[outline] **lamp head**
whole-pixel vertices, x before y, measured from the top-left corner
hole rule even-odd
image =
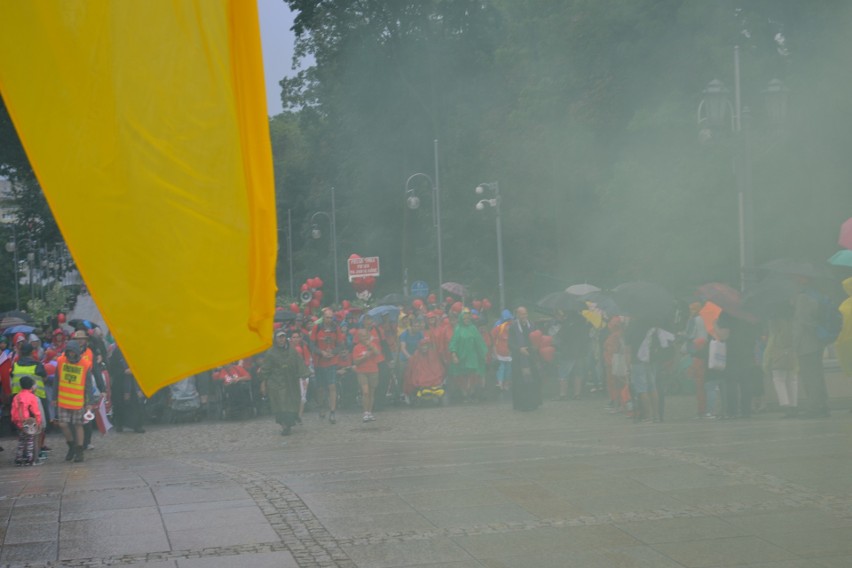
[[[476,209],[476,210],[480,211],[484,210],[485,206],[484,201],[478,201],[475,207]]]
[[[312,238],[317,239],[321,238],[322,234],[321,231],[318,226],[314,225],[311,231],[311,234]]]
[[[483,194],[485,190],[485,188],[483,184],[479,184],[475,189],[475,193],[479,195]]]
[[[409,209],[415,210],[419,208],[420,204],[420,199],[416,195],[412,195],[407,198],[407,204]]]

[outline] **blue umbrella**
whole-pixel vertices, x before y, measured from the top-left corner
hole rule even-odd
[[[399,307],[391,305],[383,305],[371,309],[365,314],[374,318],[381,317],[392,313],[394,317],[398,316],[400,309]]]
[[[836,266],[843,266],[852,267],[852,250],[840,250],[828,260],[829,263]]]
[[[10,334],[23,333],[27,334],[32,333],[35,329],[34,327],[26,325],[15,325],[4,330],[3,335]]]

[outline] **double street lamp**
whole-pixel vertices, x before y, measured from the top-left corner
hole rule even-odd
[[[335,305],[339,304],[338,266],[337,251],[336,217],[335,198],[335,190],[331,187],[331,213],[323,211],[317,211],[311,216],[310,221],[312,226],[311,231],[312,238],[319,239],[323,236],[317,221],[318,217],[325,217],[330,226],[332,251],[333,251],[334,275]]]
[[[714,133],[730,129],[734,135],[739,149],[734,155],[734,169],[738,191],[738,213],[740,269],[740,283],[741,291],[745,291],[751,274],[754,258],[754,243],[752,209],[752,171],[749,120],[750,114],[747,106],[743,106],[741,99],[739,46],[734,47],[734,99],[733,104],[729,97],[730,92],[721,80],[713,79],[702,92],[704,96],[698,108],[699,139],[703,142],[709,141],[714,137]],[[786,118],[787,96],[788,90],[780,80],[772,79],[764,92],[768,121],[774,130],[779,131]]]
[[[502,230],[501,217],[501,197],[498,182],[489,182],[487,183],[482,183],[475,188],[476,195],[482,195],[489,191],[493,197],[480,199],[476,204],[475,208],[479,211],[483,211],[487,205],[495,209],[498,261],[498,280],[500,312],[506,309],[505,300],[504,271],[503,264]]]
[[[439,174],[438,147],[438,139],[434,140],[434,161],[435,175],[434,180],[425,173],[416,173],[411,175],[406,181],[405,186],[406,202],[409,209],[414,210],[418,209],[420,205],[420,199],[416,194],[416,188],[411,186],[411,182],[416,179],[421,178],[427,181],[432,193],[432,206],[433,224],[436,230],[437,248],[438,278],[438,287],[439,303],[443,304],[442,241]],[[404,292],[408,294],[407,285],[407,267],[405,270],[405,279],[406,283]]]

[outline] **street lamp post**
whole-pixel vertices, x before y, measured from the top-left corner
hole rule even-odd
[[[439,173],[438,140],[434,139],[434,180],[425,173],[416,173],[410,176],[406,181],[405,185],[406,201],[409,209],[416,210],[420,205],[420,201],[415,192],[415,188],[409,186],[414,179],[421,178],[427,180],[432,192],[432,204],[433,224],[436,230],[437,246],[438,280],[438,289],[439,303],[443,304],[443,291],[442,287],[443,282],[442,243],[441,215],[440,198]],[[405,277],[407,282],[407,267],[405,267]]]
[[[5,248],[7,252],[13,253],[13,276],[15,287],[15,292],[16,310],[20,310],[19,284],[18,267],[17,242],[16,235],[16,231],[13,235],[13,240],[6,243]]]
[[[315,220],[319,217],[324,216],[329,223],[330,227],[332,248],[333,252],[334,272],[335,304],[339,304],[338,266],[337,257],[336,213],[335,202],[335,190],[331,187],[331,213],[320,211],[316,212],[311,216],[310,221],[312,225],[311,234],[314,239],[319,239],[322,235],[321,231]]]
[[[492,193],[493,197],[482,199],[476,203],[476,209],[480,211],[484,210],[486,205],[493,207],[495,210],[497,241],[498,265],[498,282],[500,309],[501,313],[506,308],[505,299],[504,271],[502,237],[501,204],[501,197],[498,182],[489,182],[478,185],[475,190],[476,194],[481,195],[488,191]]]
[[[752,211],[752,172],[749,109],[742,105],[740,82],[740,67],[739,46],[734,47],[734,104],[728,99],[729,91],[719,79],[712,80],[703,91],[704,96],[698,108],[699,139],[703,142],[712,140],[714,131],[728,129],[727,123],[730,118],[730,128],[737,141],[738,151],[734,155],[734,173],[736,177],[738,192],[738,216],[740,271],[740,291],[745,292],[752,270],[754,258],[754,241]],[[764,92],[769,119],[774,128],[779,128],[785,119],[787,89],[780,80],[774,78]]]
[[[288,253],[287,251],[289,266],[289,287],[290,295],[294,297],[296,296],[296,292],[294,286],[293,259],[292,246],[292,218],[291,214],[292,210],[288,208],[287,213],[287,245]]]

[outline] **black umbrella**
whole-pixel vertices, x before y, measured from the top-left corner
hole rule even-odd
[[[275,322],[289,322],[297,320],[297,314],[289,310],[279,310],[275,312],[274,319]]]
[[[3,329],[18,325],[34,325],[34,318],[29,314],[19,311],[13,310],[3,313],[0,317],[0,329]]]
[[[398,293],[391,293],[382,298],[378,300],[377,305],[404,305],[409,305],[413,299]]]
[[[552,311],[560,310],[565,312],[570,311],[580,311],[586,308],[585,304],[578,296],[562,291],[549,294],[538,301],[536,305],[540,308]]]
[[[791,311],[791,302],[798,292],[798,288],[792,280],[775,274],[766,278],[750,289],[743,297],[742,308],[763,318],[770,318],[779,315],[789,315]]]
[[[646,282],[637,281],[621,284],[612,290],[611,297],[622,313],[638,319],[647,319],[662,324],[667,322],[674,316],[676,305],[676,299],[670,292],[661,286]]]
[[[751,313],[744,309],[742,305],[742,298],[740,292],[726,284],[717,282],[712,282],[700,286],[697,290],[698,295],[706,301],[712,302],[734,317],[754,322],[757,318]]]

